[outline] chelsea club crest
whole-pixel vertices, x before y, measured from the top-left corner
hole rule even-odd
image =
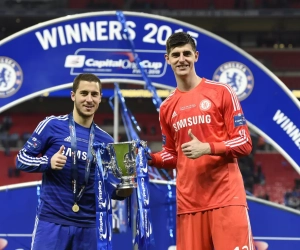
[[[229,84],[236,93],[239,100],[241,101],[247,98],[251,93],[253,89],[254,85],[254,78],[252,73],[248,67],[240,62],[233,61],[231,62],[227,62],[218,67],[213,76],[213,80],[215,81]]]
[[[5,98],[11,96],[18,91],[22,84],[23,80],[23,75],[22,70],[18,63],[12,59],[8,57],[6,57],[0,56],[0,98]]]

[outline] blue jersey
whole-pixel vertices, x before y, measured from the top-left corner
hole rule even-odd
[[[18,154],[17,159],[17,168],[29,172],[43,172],[40,201],[37,211],[37,215],[40,220],[66,225],[82,227],[95,227],[95,220],[96,216],[94,183],[96,162],[92,163],[88,182],[81,198],[77,203],[81,209],[76,213],[71,210],[74,203],[72,184],[71,165],[71,142],[69,126],[69,115],[51,116],[46,118],[40,122],[30,138]],[[75,123],[77,146],[78,192],[85,181],[85,166],[87,158],[90,129]],[[63,153],[67,158],[67,162],[62,170],[52,170],[50,161],[52,156],[57,153],[63,144],[65,148]],[[113,138],[107,133],[95,125],[95,132],[94,142],[104,142],[105,144],[113,142]]]

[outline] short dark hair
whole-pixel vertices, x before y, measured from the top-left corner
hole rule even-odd
[[[84,74],[79,74],[74,80],[73,82],[72,91],[75,93],[77,90],[79,86],[80,81],[97,82],[98,82],[100,91],[101,94],[101,91],[102,87],[100,79],[95,75],[90,73],[82,73]]]
[[[183,46],[187,44],[190,44],[195,53],[196,51],[196,45],[194,40],[188,33],[182,32],[176,32],[178,33],[173,33],[168,39],[166,43],[166,47],[167,53],[168,55],[173,48]]]

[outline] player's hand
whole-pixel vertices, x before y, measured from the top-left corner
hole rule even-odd
[[[116,195],[123,198],[129,197],[132,193],[133,192],[133,188],[129,188],[127,189],[117,189],[116,191]]]
[[[63,156],[64,146],[65,145],[62,145],[57,153],[54,154],[51,159],[51,168],[54,170],[62,170],[66,163],[67,158],[64,154]]]
[[[145,155],[147,160],[147,164],[148,166],[152,166],[153,164],[152,158],[150,154],[151,153],[147,151],[146,153],[145,151]]]
[[[153,161],[151,160],[147,160],[147,165],[149,166],[153,166]]]
[[[193,134],[190,128],[188,131],[188,134],[191,140],[188,142],[181,145],[182,150],[185,156],[191,159],[195,159],[198,158],[203,155],[210,154],[211,152],[210,146],[209,143],[204,143],[200,141],[199,141],[197,137],[193,135]]]

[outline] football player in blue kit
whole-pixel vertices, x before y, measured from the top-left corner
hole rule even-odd
[[[93,122],[94,115],[100,104],[102,95],[100,78],[92,74],[80,74],[74,80],[71,94],[71,98],[74,103],[73,111],[66,115],[47,117],[38,124],[31,137],[17,155],[17,168],[27,172],[39,172],[43,173],[40,197],[33,234],[31,249],[36,250],[97,250],[97,244],[95,196],[94,185],[96,164],[94,159],[93,142],[106,143],[113,143],[113,138]],[[123,199],[131,194],[131,191],[114,190],[111,195],[113,199]]]

